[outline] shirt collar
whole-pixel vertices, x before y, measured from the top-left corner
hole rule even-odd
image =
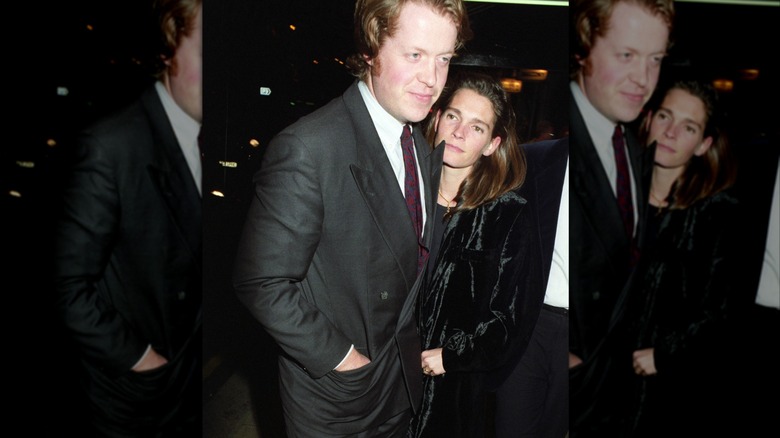
[[[389,150],[400,143],[400,137],[404,124],[400,122],[396,119],[382,107],[373,95],[364,81],[358,81],[358,88],[370,115],[380,140],[385,148]]]
[[[165,111],[171,124],[180,146],[185,147],[192,145],[197,145],[197,138],[199,134],[201,124],[184,111],[179,106],[173,99],[168,92],[162,82],[156,81],[155,86]]]
[[[584,120],[587,128],[596,148],[611,148],[612,140],[611,140],[616,124],[602,114],[592,105],[576,82],[572,81],[570,84],[571,91]]]

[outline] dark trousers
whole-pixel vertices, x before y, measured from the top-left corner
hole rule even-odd
[[[357,433],[347,434],[325,434],[321,431],[313,429],[308,429],[303,423],[290,421],[288,417],[286,423],[287,435],[288,438],[322,438],[326,436],[333,438],[343,437],[344,438],[375,438],[379,437],[386,438],[401,438],[406,436],[412,416],[411,409],[399,413],[392,417],[386,422],[375,428]]]
[[[735,420],[741,429],[745,431],[745,436],[768,436],[778,431],[777,418],[780,411],[780,375],[776,359],[780,353],[780,310],[757,305],[753,305],[741,325],[740,345],[743,349],[741,353],[735,355],[734,360],[738,363],[736,375],[730,378],[737,393],[731,406],[736,410]]]
[[[511,375],[499,388],[496,394],[496,406],[495,433],[497,438],[520,437],[549,438],[562,438],[567,434],[569,417],[568,404],[568,316],[560,312],[554,312],[546,305],[542,310],[526,351]]]

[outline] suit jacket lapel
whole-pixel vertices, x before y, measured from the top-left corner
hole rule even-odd
[[[590,222],[604,242],[604,246],[608,248],[618,244],[623,246],[628,245],[628,236],[614,230],[622,230],[623,226],[618,207],[612,189],[581,114],[572,95],[570,105],[571,135],[573,139],[570,145],[570,187],[573,194],[582,200],[583,208]]]
[[[156,166],[150,167],[149,171],[153,181],[157,186],[172,219],[196,261],[200,264],[200,255],[202,235],[201,208],[201,199],[190,171],[155,88],[151,87],[142,97],[142,103],[147,113],[152,132],[157,160]]]
[[[344,103],[353,124],[355,134],[356,160],[350,167],[358,188],[382,236],[405,275],[407,285],[410,290],[417,276],[417,251],[416,236],[408,213],[403,195],[400,190],[394,172],[355,82],[343,95]]]

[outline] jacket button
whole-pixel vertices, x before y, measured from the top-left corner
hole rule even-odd
[[[387,299],[389,295],[387,291],[382,291],[380,294],[380,298],[383,300],[385,300]]]
[[[184,291],[179,291],[177,295],[178,300],[183,301],[186,297],[186,292]]]

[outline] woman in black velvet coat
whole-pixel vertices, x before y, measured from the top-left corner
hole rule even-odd
[[[498,82],[487,76],[472,74],[458,78],[448,86],[429,124],[430,142],[445,148],[437,211],[434,242],[426,275],[427,285],[421,293],[418,314],[423,349],[424,397],[420,411],[411,424],[410,437],[482,437],[485,419],[486,394],[497,384],[497,377],[503,375],[501,367],[527,344],[542,305],[544,291],[539,282],[540,259],[530,255],[537,254],[538,237],[534,236],[531,215],[527,214],[526,201],[514,191],[522,182],[526,172],[525,161],[515,136],[515,117],[507,96]]]
[[[737,203],[727,189],[733,182],[735,174],[728,152],[725,136],[718,129],[715,91],[708,85],[696,82],[676,82],[665,94],[659,108],[652,113],[645,126],[648,144],[656,143],[655,163],[651,187],[649,229],[656,236],[642,256],[629,300],[629,312],[637,329],[632,362],[636,387],[634,412],[627,436],[706,436],[707,431],[717,431],[730,416],[725,408],[729,391],[726,383],[734,379],[729,367],[733,332],[729,326],[740,278],[736,268],[738,253]]]

